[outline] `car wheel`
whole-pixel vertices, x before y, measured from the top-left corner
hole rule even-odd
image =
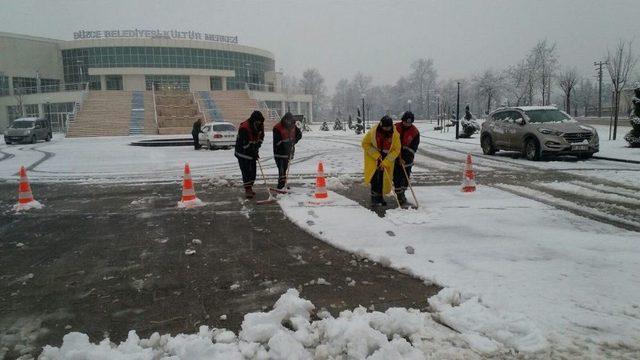
[[[490,135],[483,135],[481,139],[481,146],[484,154],[487,155],[493,155],[496,153],[496,149],[494,146]]]
[[[7,145],[11,145],[13,143],[11,141],[5,140],[5,144]]]
[[[540,150],[539,145],[536,139],[530,138],[526,140],[524,148],[524,154],[527,159],[531,161],[536,161],[540,159]]]
[[[35,135],[31,137],[31,144],[35,144],[37,141],[37,139]]]
[[[46,138],[45,139],[46,143],[47,142],[51,141],[52,137],[51,134],[47,134]]]
[[[577,155],[578,159],[580,159],[584,160],[589,159],[593,157],[593,154],[591,153],[587,153],[585,154],[581,154]]]

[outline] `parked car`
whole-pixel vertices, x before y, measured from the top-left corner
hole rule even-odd
[[[226,122],[212,122],[204,125],[202,128],[203,133],[199,134],[200,143],[212,150],[221,148],[228,149],[235,145],[237,130],[233,124]]]
[[[19,143],[19,142],[28,143],[35,143],[39,140],[51,141],[52,135],[52,131],[51,122],[45,118],[26,117],[14,120],[4,133],[4,139],[6,144]]]
[[[528,160],[537,160],[546,155],[574,155],[582,159],[590,158],[595,153],[599,151],[599,139],[597,131],[591,126],[580,124],[569,115],[553,106],[531,107],[513,107],[501,108],[491,113],[481,126],[481,144],[484,154],[493,155],[496,151],[503,150],[520,151]]]

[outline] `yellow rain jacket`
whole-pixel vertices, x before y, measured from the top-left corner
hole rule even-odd
[[[376,130],[379,125],[375,125],[366,133],[362,140],[361,145],[364,151],[364,179],[366,184],[369,184],[377,168],[377,160],[382,156],[382,152],[378,147],[376,139]],[[400,154],[401,146],[399,133],[396,130],[395,126],[393,126],[392,144],[387,155],[382,162],[382,165],[386,168],[386,172],[383,177],[383,194],[387,194],[391,192],[392,186],[392,181],[395,159]]]

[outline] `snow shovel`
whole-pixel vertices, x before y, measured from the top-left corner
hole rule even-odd
[[[400,163],[402,167],[403,171],[403,172],[405,176],[415,202],[415,208],[417,209],[419,206],[419,204],[416,196],[412,186],[407,172],[405,167],[405,163],[403,159],[400,158]]]
[[[393,187],[393,178],[389,176],[389,174],[386,168],[384,167],[382,167],[385,175],[387,175],[387,177],[389,177]],[[393,191],[393,195],[396,200],[398,207],[398,208],[402,208],[402,207],[396,194]],[[384,180],[383,182],[383,188],[384,186]]]
[[[274,204],[277,201],[275,197],[274,198],[269,187],[266,180],[261,163],[259,158],[256,158],[263,179],[265,188],[267,191],[269,195],[268,199],[256,201],[257,204],[260,205]]]

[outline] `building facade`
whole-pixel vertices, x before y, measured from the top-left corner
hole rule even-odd
[[[179,89],[193,92],[206,91],[245,90],[258,101],[263,102],[280,113],[287,110],[312,118],[311,95],[281,93],[280,74],[275,71],[275,59],[272,52],[235,43],[162,37],[152,38],[147,37],[84,39],[67,41],[0,32],[0,130],[5,128],[13,119],[22,116],[52,116],[72,110],[75,102],[80,101],[83,90],[94,91],[122,90],[129,91],[149,91],[153,89]]]

